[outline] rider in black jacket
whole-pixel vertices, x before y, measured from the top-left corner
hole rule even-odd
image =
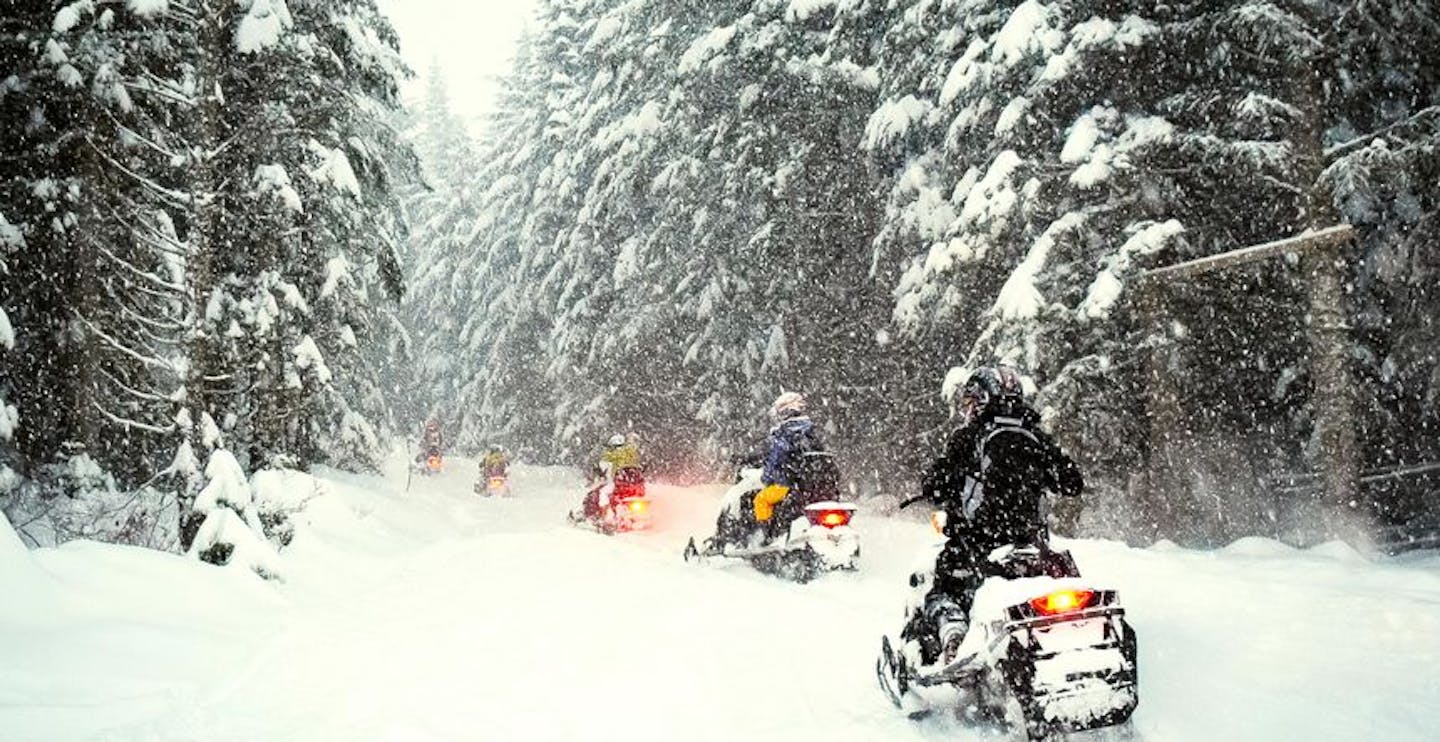
[[[968,627],[968,614],[976,591],[984,577],[975,570],[1000,545],[1034,543],[1045,538],[1046,530],[1040,504],[1046,492],[1078,497],[1085,483],[1078,467],[1040,427],[1039,415],[1026,405],[1019,377],[1012,368],[1004,367],[980,369],[973,373],[962,392],[961,404],[965,422],[950,438],[943,456],[935,461],[923,483],[923,495],[946,514],[946,544],[937,560],[933,583],[921,610],[913,615],[902,636],[919,641],[926,665],[937,661],[942,647],[953,650]]]

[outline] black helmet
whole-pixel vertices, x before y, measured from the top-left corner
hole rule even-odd
[[[967,422],[985,412],[992,409],[1013,409],[1024,403],[1024,391],[1019,375],[1013,367],[1006,365],[995,367],[981,367],[972,373],[963,388],[960,400],[962,414]]]
[[[492,443],[488,448],[489,452],[494,453],[500,453],[502,450],[501,445]]]

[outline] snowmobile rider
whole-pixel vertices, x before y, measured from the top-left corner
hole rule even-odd
[[[441,454],[444,443],[444,439],[439,420],[432,417],[424,423],[421,431],[420,442],[421,451],[417,457],[418,462],[431,455]]]
[[[949,661],[968,628],[968,614],[983,577],[971,567],[983,563],[994,549],[1011,544],[1034,544],[1047,538],[1041,503],[1045,492],[1077,497],[1085,486],[1079,466],[1040,428],[1040,415],[1026,404],[1020,377],[1011,366],[979,368],[969,378],[961,394],[962,426],[951,435],[942,457],[936,460],[923,481],[922,495],[947,515],[943,534],[948,538],[935,564],[934,581],[920,611],[911,617],[902,637],[920,642],[924,664],[934,664],[944,648]]]
[[[509,461],[501,446],[497,444],[490,444],[487,453],[480,459],[480,467],[485,477],[507,476]]]
[[[814,456],[828,456],[815,424],[807,414],[807,399],[799,392],[787,392],[780,395],[771,406],[771,415],[776,424],[767,438],[762,477],[763,489],[754,496],[753,507],[755,521],[766,526],[767,534],[773,539],[787,524],[775,520],[775,512],[789,496],[803,506],[813,499],[835,499],[838,495],[838,477],[807,477],[811,467],[805,459]]]
[[[615,434],[608,439],[590,479],[592,486],[587,493],[582,507],[585,518],[597,518],[609,504],[609,498],[619,480],[640,477],[641,461],[637,435],[632,433],[629,438],[622,434]]]
[[[641,469],[640,454],[637,435],[632,432],[629,436],[618,434],[614,435],[608,440],[597,465],[597,474],[607,480],[613,480],[619,472],[629,469]]]

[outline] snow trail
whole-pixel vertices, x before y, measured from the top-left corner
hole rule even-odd
[[[325,471],[326,495],[311,501],[285,554],[287,582],[278,586],[157,553],[87,543],[0,557],[0,590],[36,599],[0,607],[0,727],[6,740],[110,740],[821,739],[986,739],[995,733],[942,719],[913,723],[891,708],[874,685],[873,662],[881,631],[896,629],[906,592],[905,577],[933,539],[925,525],[860,512],[855,523],[865,541],[861,570],[797,586],[738,566],[685,565],[678,554],[689,535],[707,533],[723,485],[689,488],[651,484],[655,531],[607,537],[564,525],[564,514],[579,500],[580,482],[568,471],[516,466],[510,500],[474,496],[475,463],[452,458],[443,474],[406,484],[401,463],[384,480]],[[1145,740],[1278,739],[1427,739],[1440,713],[1440,559],[1432,555],[1375,562],[1337,545],[1302,552],[1254,538],[1211,553],[1083,541],[1069,543],[1089,580],[1120,589],[1140,641],[1141,700],[1135,727]]]

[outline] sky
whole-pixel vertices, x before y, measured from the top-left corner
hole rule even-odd
[[[405,86],[406,101],[418,100],[433,63],[437,63],[446,80],[455,111],[468,122],[472,135],[481,133],[481,119],[490,108],[498,89],[496,78],[508,72],[516,42],[534,10],[535,0],[379,0],[380,8],[389,15],[400,38],[402,54],[417,76]]]

